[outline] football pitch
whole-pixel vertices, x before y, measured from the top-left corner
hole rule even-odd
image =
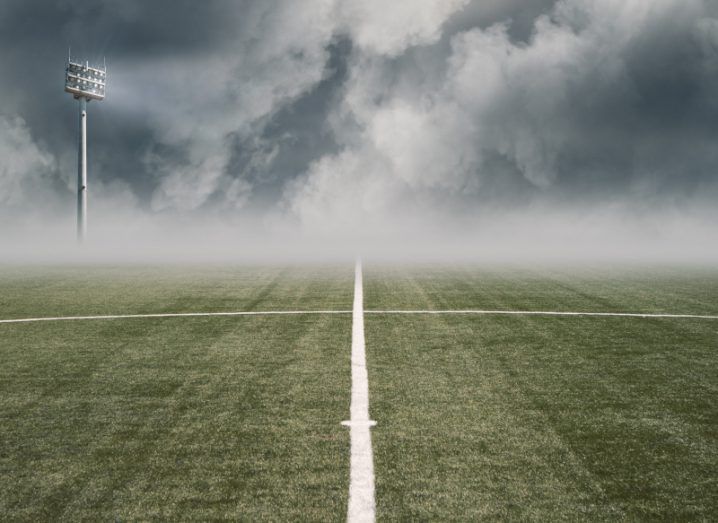
[[[341,424],[351,418],[355,265],[330,266],[0,267],[0,520],[346,520],[350,494],[351,428]],[[363,316],[368,384],[377,520],[717,520],[718,508],[718,270],[692,267],[606,268],[383,265],[363,263]]]

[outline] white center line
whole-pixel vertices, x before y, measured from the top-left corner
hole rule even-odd
[[[350,466],[350,482],[347,521],[351,523],[358,522],[375,522],[375,496],[373,462],[370,427],[377,424],[369,418],[368,376],[366,364],[363,307],[363,289],[361,260],[357,260],[355,270],[355,281],[353,311],[351,367],[352,384],[350,409],[351,419],[342,423],[350,428],[351,451]]]

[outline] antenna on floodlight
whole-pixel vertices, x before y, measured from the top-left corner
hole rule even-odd
[[[88,60],[84,64],[72,61],[71,54],[71,48],[68,48],[68,61],[66,69],[65,91],[73,95],[75,99],[79,100],[79,122],[80,126],[78,160],[77,232],[78,239],[81,243],[85,238],[87,229],[87,103],[92,100],[102,101],[105,96],[106,74],[106,65],[101,69],[90,66]]]

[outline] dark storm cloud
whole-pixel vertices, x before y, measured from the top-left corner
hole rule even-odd
[[[0,162],[0,200],[7,223],[34,213],[54,216],[73,209],[77,105],[61,90],[67,45],[76,57],[98,62],[106,55],[109,68],[108,98],[90,106],[92,196],[97,207],[119,214],[243,216],[247,213],[296,222],[311,230],[352,228],[358,224],[379,230],[388,222],[445,219],[449,221],[492,209],[616,205],[637,209],[694,208],[710,206],[718,193],[718,152],[718,2],[695,0],[534,0],[415,0],[404,2],[325,0],[188,1],[9,0],[0,4],[0,60],[6,73],[0,77]]]
[[[551,12],[558,0],[484,0],[471,2],[447,21],[445,33],[451,35],[478,27],[487,28],[497,23],[501,23],[507,26],[509,36],[516,42],[527,42],[533,32],[536,19],[540,16]]]
[[[319,161],[291,198],[294,210],[306,219],[322,222],[316,208],[331,200],[331,206],[377,215],[383,209],[390,216],[399,204],[413,210],[413,215],[445,215],[458,212],[487,211],[535,204],[552,206],[621,205],[626,209],[639,211],[712,206],[718,191],[715,146],[717,114],[716,109],[718,21],[714,2],[657,0],[653,2],[566,0],[536,9],[530,32],[512,30],[515,18],[493,5],[499,25],[492,25],[473,10],[488,6],[477,1],[453,17],[436,46],[412,48],[399,57],[357,57],[344,105],[345,119],[356,122],[348,151]],[[374,196],[355,205],[356,197],[337,205],[347,178],[354,187]]]
[[[0,112],[5,115],[21,116],[35,140],[56,157],[55,174],[72,184],[74,154],[76,106],[62,90],[63,64],[71,45],[75,59],[88,59],[100,65],[104,57],[108,57],[110,65],[109,99],[101,104],[92,104],[90,110],[92,175],[97,181],[123,180],[131,184],[138,196],[152,194],[152,179],[142,162],[146,149],[155,144],[154,130],[140,110],[128,111],[113,104],[113,62],[135,60],[139,62],[180,53],[202,53],[221,46],[233,27],[228,2],[211,2],[201,8],[199,3],[186,1],[122,2],[25,0],[4,2],[0,17],[0,54],[5,69],[14,73],[2,75],[0,83],[4,102]],[[139,108],[145,87],[136,92]]]
[[[91,168],[95,191],[111,183],[132,195],[146,209],[153,201],[160,210],[170,206],[189,211],[219,200],[214,193],[223,193],[242,172],[232,172],[239,164],[226,161],[231,156],[246,156],[242,144],[260,141],[270,147],[298,141],[286,137],[294,130],[273,125],[272,113],[297,101],[293,127],[309,134],[299,122],[306,110],[306,123],[319,129],[314,106],[302,96],[308,91],[327,92],[323,74],[333,77],[336,68],[332,56],[335,45],[330,24],[324,33],[304,21],[311,16],[323,24],[321,2],[307,2],[305,15],[293,16],[291,2],[181,1],[42,1],[5,2],[0,13],[0,55],[5,68],[14,72],[0,79],[3,100],[2,115],[23,120],[15,124],[32,135],[32,141],[56,160],[46,167],[69,188],[60,196],[69,202],[73,176],[76,106],[62,90],[63,66],[68,46],[72,46],[73,57],[99,63],[107,56],[110,76],[107,101],[90,105]],[[189,201],[181,195],[182,185],[170,183],[182,169],[188,191],[205,191],[197,200]],[[206,188],[200,187],[202,177],[210,180]]]

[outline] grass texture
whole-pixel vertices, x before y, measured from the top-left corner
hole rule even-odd
[[[718,518],[718,428],[717,320],[500,316],[366,316],[372,417],[378,421],[374,436],[379,520],[428,520],[607,521],[622,520],[709,521]],[[365,276],[367,308],[442,309],[471,308],[545,310],[718,312],[717,274],[662,270],[655,273],[588,271],[565,273],[434,268],[412,269],[391,267],[369,270]]]
[[[708,521],[718,519],[718,320],[581,317],[365,315],[373,436],[378,520],[655,521]],[[346,518],[349,471],[349,431],[339,423],[349,417],[351,315],[332,315],[123,319],[0,325],[0,519],[23,521],[66,520],[289,520],[340,521]],[[0,318],[79,315],[280,310],[351,310],[354,267],[337,267],[0,267]],[[364,263],[365,309],[479,309],[718,314],[718,272],[710,269],[626,268],[383,266]]]
[[[0,520],[67,520],[330,520],[343,513],[347,502],[349,443],[348,430],[339,423],[348,416],[350,378],[347,347],[351,344],[351,317],[331,316],[136,319],[0,325],[0,339]],[[106,285],[107,268],[90,272],[88,279],[72,271],[50,277],[45,298],[31,277],[5,276],[23,314],[62,314],[65,301],[77,313],[109,311],[113,301],[124,311],[146,311],[212,309],[222,302],[225,308],[326,307],[331,300],[351,300],[352,270],[325,275],[312,271],[236,271],[182,275],[180,271],[164,275],[154,270],[113,271]],[[328,295],[314,291],[316,285],[328,289]],[[4,307],[13,307],[4,292]],[[226,298],[235,291],[236,305]]]

